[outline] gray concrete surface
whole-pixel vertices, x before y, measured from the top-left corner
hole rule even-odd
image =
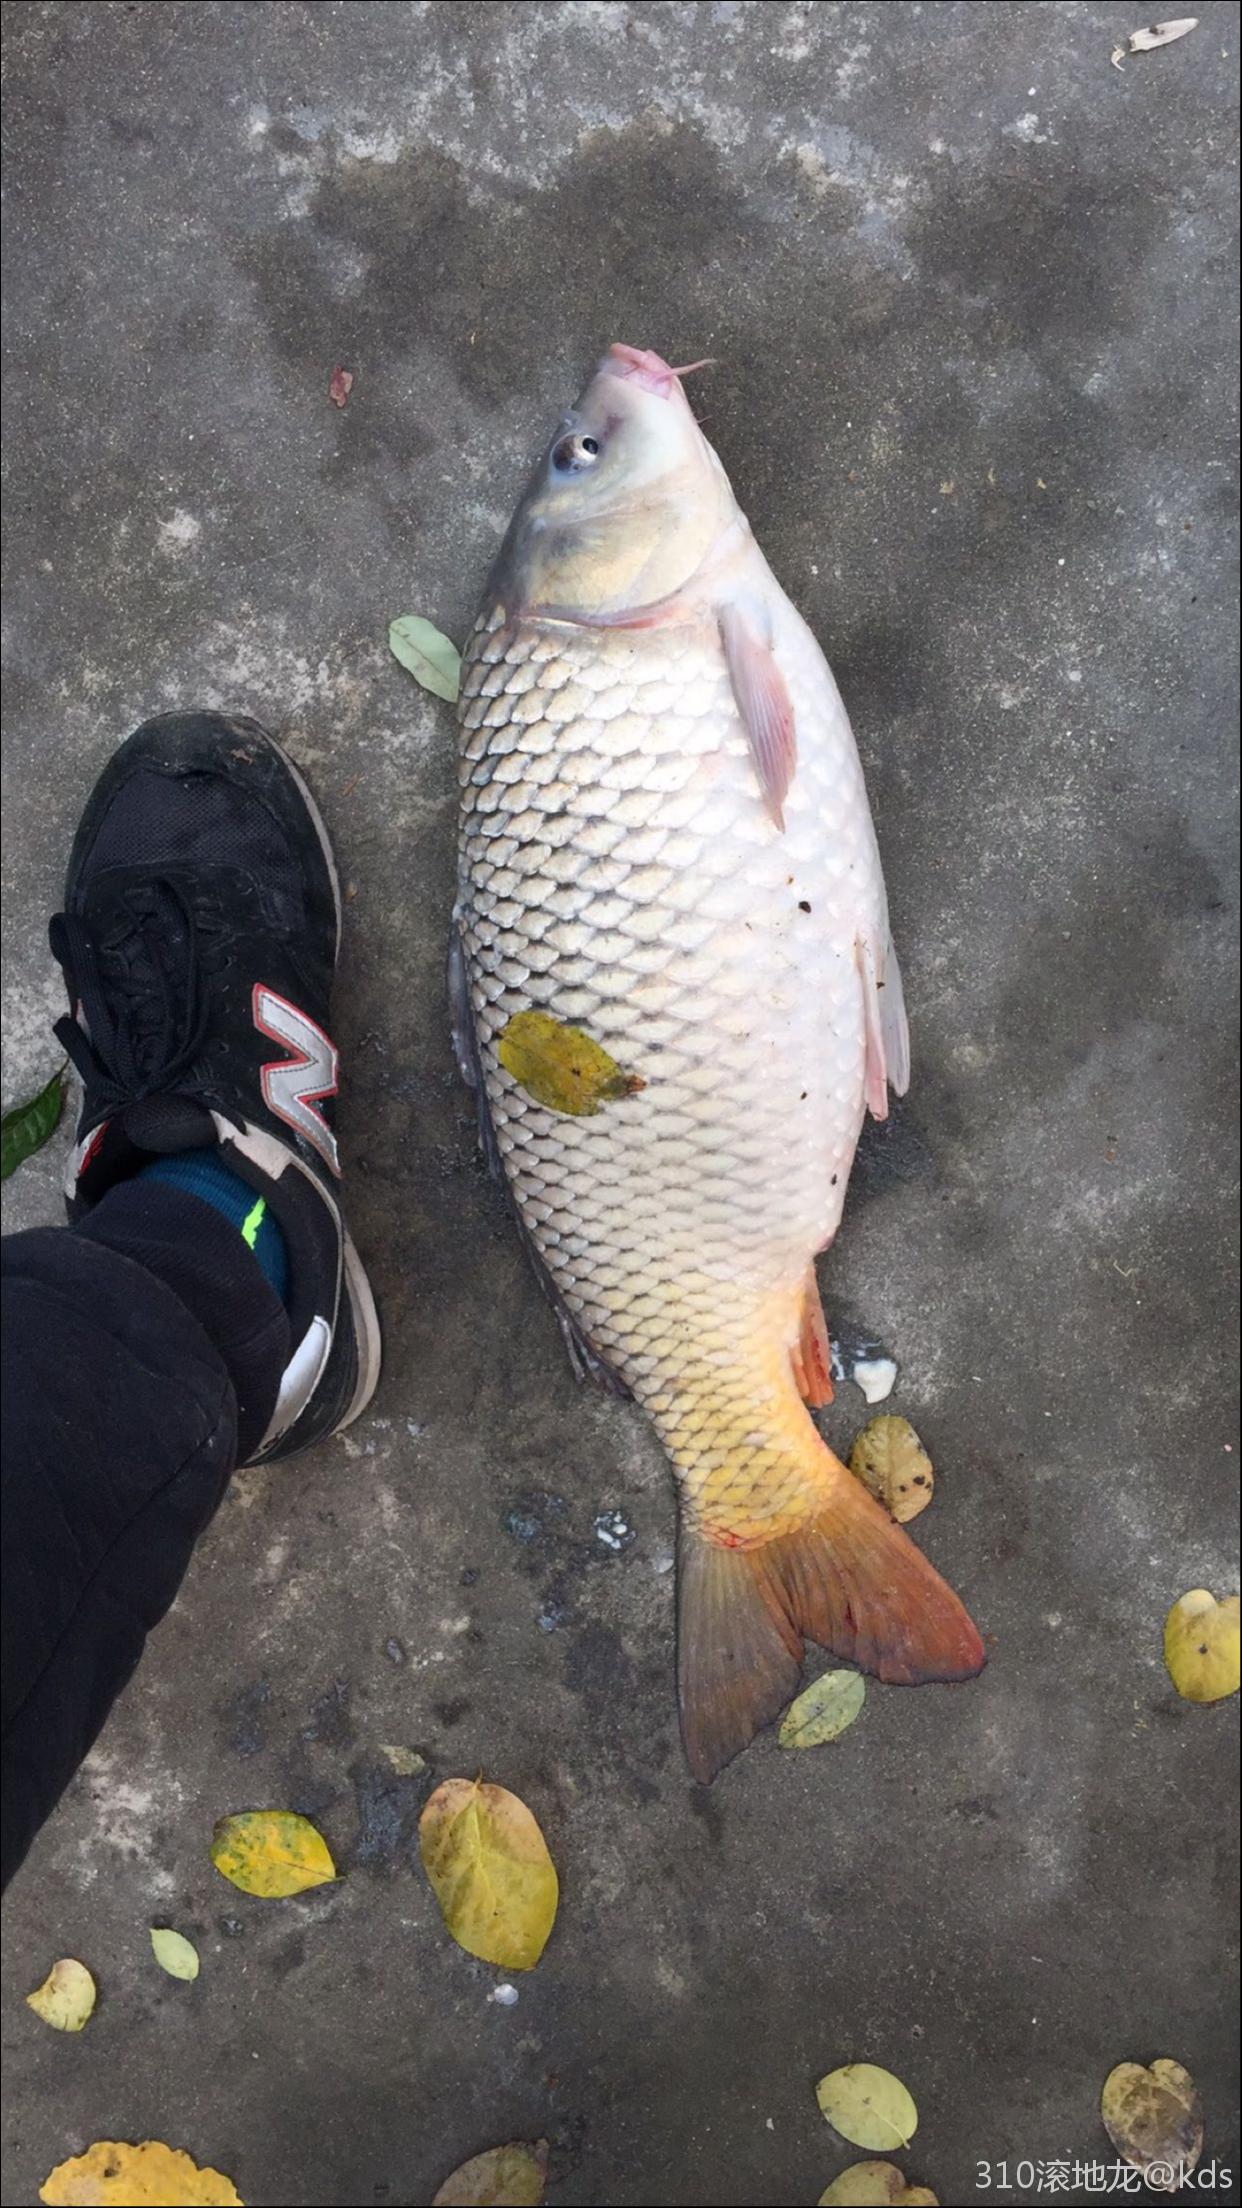
[[[281,731],[317,786],[352,891],[338,1008],[350,1214],[383,1303],[387,1369],[366,1423],[295,1467],[239,1478],[137,1680],[10,1893],[3,2026],[9,2067],[7,2201],[30,2202],[50,2165],[97,2136],[161,2136],[230,2171],[248,2202],[421,2202],[460,2157],[513,2135],[551,2138],[554,2204],[806,2203],[853,2158],[816,2114],[814,2078],[851,2058],[895,2068],[922,2110],[908,2168],[949,2202],[1015,2197],[976,2186],[976,2162],[1112,2158],[1095,2114],[1101,2078],[1121,2058],[1178,2057],[1203,2087],[1208,2157],[1238,2166],[1232,2018],[1235,1709],[1180,1705],[1159,1661],[1163,1611],[1188,1586],[1236,1586],[1232,1403],[1233,353],[1237,11],[1210,5],[1184,45],[1111,69],[1131,6],[182,5],[25,5],[8,10],[6,1100],[51,1069],[57,990],[43,935],[78,806],[113,744],[148,710],[209,701],[257,713]],[[388,617],[417,609],[460,635],[528,460],[596,352],[613,337],[722,363],[695,388],[762,542],[836,663],[870,774],[913,1014],[917,1080],[894,1126],[869,1136],[825,1287],[830,1315],[883,1336],[941,1477],[919,1535],[987,1629],[993,1662],[969,1690],[876,1691],[835,1748],[795,1757],[764,1741],[704,1795],[681,1767],[672,1701],[672,1492],[638,1415],[578,1391],[475,1147],[450,1055],[440,974],[451,875],[453,730],[385,652]],[[385,1777],[380,1742],[417,1744],[437,1775],[485,1769],[540,1814],[564,1879],[556,1936],[512,2008],[443,1934],[414,1849],[421,1783]],[[278,1906],[235,1897],[206,1859],[215,1816],[266,1802],[314,1812],[350,1874],[337,1891]],[[81,2041],[53,2039],[20,2000],[61,1952],[90,1962],[104,1998]],[[11,1224],[53,1218],[64,1137],[8,1189]],[[198,1939],[204,1972],[192,1990],[160,1977],[145,1944],[156,1918]],[[825,1420],[841,1446],[866,1414],[849,1387]],[[610,1555],[591,1530],[615,1506],[637,1537]],[[338,360],[357,377],[344,414],[326,396]]]

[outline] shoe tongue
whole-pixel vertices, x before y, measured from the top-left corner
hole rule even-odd
[[[130,1142],[139,1150],[161,1155],[214,1146],[218,1139],[215,1123],[209,1110],[186,1096],[171,1095],[139,1099],[128,1105],[120,1116],[124,1130]]]

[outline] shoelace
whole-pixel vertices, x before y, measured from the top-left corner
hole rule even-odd
[[[60,913],[50,922],[49,939],[79,1016],[66,1015],[56,1022],[54,1031],[85,1083],[93,1110],[108,1114],[142,1098],[168,1093],[202,1052],[212,1009],[203,982],[203,934],[219,932],[203,922],[174,882],[158,879],[123,892],[115,920],[98,936],[79,914]]]

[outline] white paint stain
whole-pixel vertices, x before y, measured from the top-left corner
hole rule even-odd
[[[160,549],[167,555],[176,557],[188,550],[199,538],[202,526],[197,517],[185,509],[179,507],[173,510],[172,515],[158,524],[158,534]]]
[[[1005,127],[1003,134],[1025,145],[1054,143],[1051,133],[1040,130],[1040,118],[1037,113],[1028,111]]]

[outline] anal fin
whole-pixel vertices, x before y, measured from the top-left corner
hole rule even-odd
[[[794,1377],[803,1400],[813,1409],[821,1408],[832,1402],[834,1395],[831,1367],[831,1346],[813,1263],[808,1271],[803,1291],[799,1338],[792,1355]]]

